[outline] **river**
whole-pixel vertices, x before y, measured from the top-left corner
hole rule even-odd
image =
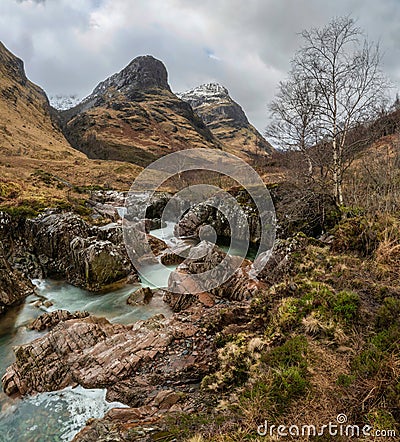
[[[170,273],[175,267],[163,268],[159,265],[147,268],[148,278],[152,283],[143,278],[142,283],[127,285],[120,289],[101,294],[94,294],[70,285],[63,281],[46,280],[32,280],[36,287],[36,294],[29,296],[23,305],[12,308],[0,317],[0,378],[14,359],[13,347],[32,341],[45,333],[27,330],[26,325],[41,314],[59,309],[74,311],[87,311],[95,316],[105,317],[112,322],[127,324],[161,313],[167,316],[172,313],[160,297],[154,297],[148,305],[132,306],[126,303],[129,294],[141,287],[148,286],[166,286]],[[100,418],[111,408],[124,405],[113,403],[109,403],[105,400],[106,390],[90,390],[78,387],[50,393],[44,393],[22,399],[10,399],[4,393],[0,392],[0,442],[44,442],[69,441],[82,429],[89,418]],[[168,241],[172,238],[173,225],[168,225],[166,229],[159,229],[153,232],[155,236]],[[42,304],[43,300],[48,301],[52,304],[46,307]]]
[[[146,268],[146,275],[142,277],[142,282],[135,285],[127,285],[120,289],[101,294],[94,294],[70,285],[63,281],[46,280],[34,280],[36,294],[28,297],[23,305],[12,308],[0,318],[0,377],[4,374],[6,368],[15,361],[12,347],[30,342],[45,333],[27,330],[26,325],[42,313],[62,309],[72,311],[87,311],[95,316],[105,317],[112,322],[127,324],[161,313],[167,316],[172,313],[160,297],[154,297],[148,305],[134,307],[126,303],[129,294],[141,287],[148,286],[166,287],[170,273],[176,266],[165,268],[159,264]],[[88,390],[81,387],[48,393],[44,393],[22,399],[10,399],[4,393],[0,393],[0,442],[46,442],[69,441],[82,429],[89,418],[101,418],[109,409],[123,404],[109,403],[105,400],[106,390]],[[173,223],[168,223],[163,229],[152,230],[151,234],[163,240],[170,245],[174,243]],[[43,306],[43,300],[49,301],[48,307]],[[226,251],[230,248],[222,245]]]

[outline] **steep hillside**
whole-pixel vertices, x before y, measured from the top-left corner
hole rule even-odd
[[[25,73],[23,62],[15,56],[0,43],[0,204],[17,204],[34,201],[45,204],[53,200],[65,200],[67,191],[69,195],[74,186],[91,186],[95,185],[128,188],[138,170],[137,167],[115,162],[111,163],[90,160],[83,154],[72,148],[52,118],[52,111],[46,95],[43,90],[28,80]]]
[[[178,95],[181,99],[190,104],[211,131],[224,145],[226,150],[245,159],[251,158],[257,155],[262,155],[271,154],[274,150],[270,144],[265,140],[255,127],[250,124],[241,106],[231,98],[227,89],[219,84],[213,83],[202,85],[184,93]]]
[[[90,158],[111,159],[126,161],[144,166],[161,156],[174,151],[196,147],[221,148],[220,144],[203,122],[193,111],[191,107],[172,93],[167,80],[167,71],[162,62],[150,56],[141,56],[136,58],[120,72],[113,75],[98,85],[90,96],[73,108],[61,113],[66,137],[75,148],[87,154]]]

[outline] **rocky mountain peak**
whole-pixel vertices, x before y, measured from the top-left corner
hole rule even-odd
[[[194,88],[186,92],[177,94],[178,97],[187,102],[193,107],[195,108],[201,105],[206,105],[227,103],[232,101],[226,88],[218,83],[207,83]]]
[[[240,105],[231,98],[227,89],[223,86],[217,83],[208,83],[201,85],[183,93],[177,94],[179,98],[189,104],[216,137],[228,146],[228,151],[248,159],[250,155],[262,153],[269,154],[274,150],[257,130],[250,124],[245,113]]]
[[[147,90],[157,88],[170,90],[168,83],[168,74],[166,68],[162,62],[150,55],[136,57],[123,69],[99,84],[93,91],[93,95],[103,95],[108,89],[112,88],[128,96],[133,90]]]
[[[242,108],[231,98],[227,89],[223,86],[217,83],[209,83],[207,84],[203,84],[188,91],[177,95],[184,101],[190,104],[193,109],[199,114],[206,124],[212,124],[221,119],[225,120],[227,119],[239,127],[248,125],[249,123],[247,118]]]

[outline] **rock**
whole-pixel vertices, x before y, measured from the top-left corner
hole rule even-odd
[[[90,291],[96,292],[103,290],[108,286],[116,282],[124,280],[128,276],[131,271],[130,263],[124,254],[121,253],[122,250],[109,241],[104,241],[94,240],[90,238],[84,239],[80,238],[76,238],[70,243],[71,251],[71,259],[72,267],[66,268],[66,277],[71,282]]]
[[[167,265],[172,265],[179,264],[183,262],[185,258],[187,258],[192,247],[197,244],[197,241],[191,240],[178,240],[177,243],[169,247],[162,252],[160,256],[160,262],[164,265],[169,266]]]
[[[167,410],[171,408],[171,406],[175,405],[181,398],[181,395],[180,395],[173,390],[161,390],[157,395],[154,400],[154,404],[161,410]]]
[[[154,404],[154,399],[161,389],[169,389],[178,380],[179,385],[192,384],[200,381],[211,368],[216,355],[211,345],[203,341],[200,324],[187,324],[178,318],[157,319],[159,326],[155,327],[154,321],[139,321],[129,326],[109,323],[106,319],[89,316],[81,319],[71,319],[60,322],[45,335],[27,344],[15,348],[16,362],[8,368],[2,380],[5,393],[9,395],[19,394],[23,395],[38,392],[58,390],[71,385],[79,384],[87,388],[108,388],[108,399],[121,402],[134,407]],[[192,346],[196,346],[198,356],[186,355],[187,346],[181,344],[182,337]]]
[[[146,287],[143,287],[130,294],[126,302],[131,305],[142,305],[147,304],[150,302],[153,297],[153,292],[150,288]]]
[[[241,106],[230,97],[228,90],[224,87],[216,83],[204,84],[184,93],[177,95],[183,100],[190,104],[202,119],[215,136],[230,147],[230,151],[236,155],[247,160],[252,159],[252,156],[273,154],[274,150],[272,147],[256,129],[249,122]]]
[[[16,270],[12,269],[5,256],[5,252],[2,244],[0,241],[0,314],[6,311],[10,307],[14,305],[21,304],[27,296],[34,293],[34,286],[26,277]]]
[[[295,253],[301,253],[307,245],[307,238],[299,236],[284,240],[280,239],[276,241],[273,250],[259,255],[252,265],[252,269],[255,269],[257,274],[257,278],[261,280],[270,286],[283,280],[291,273],[293,266],[292,255]],[[254,270],[250,270],[250,274],[252,274]]]
[[[155,264],[158,262],[156,258],[160,253],[168,247],[164,241],[151,235],[145,233],[143,223],[137,222],[126,222],[124,232],[124,237],[126,241],[126,245],[129,249],[129,255],[135,262],[137,261],[143,264]]]
[[[66,310],[57,310],[49,313],[45,313],[34,320],[27,326],[28,329],[40,331],[53,328],[59,323],[66,320],[84,318],[90,315],[88,312],[79,312],[71,313]]]
[[[162,300],[169,305],[173,312],[179,312],[186,309],[192,305],[196,300],[198,296],[187,293],[175,293],[168,291],[166,291]]]
[[[255,206],[246,191],[232,191],[237,201],[236,205],[224,192],[218,193],[209,199],[190,208],[181,218],[175,227],[175,234],[179,237],[199,237],[202,228],[207,226],[213,228],[217,236],[228,238],[234,237],[236,241],[247,243],[256,243],[260,241],[261,233],[259,217]],[[242,210],[243,214],[237,208],[238,204]],[[234,230],[232,233],[231,226]]]
[[[203,293],[198,294],[198,301],[206,307],[213,307],[215,304],[215,300],[213,296],[208,293],[205,292]]]
[[[25,231],[27,246],[33,255],[37,256],[44,277],[64,278],[72,284],[94,292],[98,292],[115,283],[123,280],[134,271],[126,252],[123,242],[121,226],[115,224],[100,228],[91,227],[77,215],[70,213],[50,213],[31,220],[27,220]]]
[[[251,276],[250,262],[245,260],[241,263],[241,258],[227,255],[215,245],[206,241],[203,241],[191,249],[187,260],[171,273],[166,294],[163,299],[169,304],[173,311],[177,312],[187,308],[197,301],[207,305],[212,305],[214,297],[236,301],[240,301],[254,297],[262,290],[266,288],[265,284]],[[195,276],[207,272],[206,277],[199,278]]]
[[[93,94],[95,96],[99,96],[105,93],[110,87],[114,88],[124,95],[129,96],[134,94],[136,90],[163,89],[170,90],[167,79],[168,75],[165,67],[162,62],[149,55],[137,57],[119,73],[113,75],[106,80],[102,82],[94,89]]]

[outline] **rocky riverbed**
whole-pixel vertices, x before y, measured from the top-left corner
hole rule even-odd
[[[2,379],[4,391],[8,396],[26,398],[77,387],[106,392],[106,401],[122,403],[126,408],[110,410],[104,419],[93,422],[73,440],[101,440],[101,432],[110,431],[115,441],[125,440],[124,429],[137,427],[139,436],[146,424],[156,424],[166,413],[189,412],[202,406],[202,394],[198,387],[204,377],[215,369],[217,362],[215,340],[218,333],[251,321],[249,313],[250,299],[265,287],[262,282],[252,277],[253,265],[251,261],[228,255],[215,244],[197,239],[189,244],[173,238],[178,228],[170,224],[164,225],[164,229],[154,230],[149,238],[161,262],[171,265],[169,270],[159,264],[148,266],[148,284],[142,277],[142,287],[150,287],[133,298],[129,284],[137,282],[138,277],[128,258],[123,245],[121,225],[117,219],[101,227],[91,225],[75,214],[50,211],[32,220],[18,220],[1,213],[0,239],[5,244],[4,267],[11,272],[21,272],[20,302],[34,291],[28,278],[60,278],[82,290],[73,301],[64,287],[57,298],[57,282],[44,282],[53,286],[51,296],[27,301],[38,311],[32,316],[37,318],[41,309],[45,312],[33,322],[22,325],[34,330],[27,342],[14,348],[15,360],[7,369]],[[217,288],[202,284],[181,290],[177,288],[192,284],[197,274],[210,271],[222,261],[230,263],[227,267],[218,269],[211,279],[224,280],[224,284]],[[164,196],[153,205],[151,227],[161,227],[157,220],[168,198]],[[121,209],[119,200],[112,203],[96,198],[97,213],[108,216],[100,206],[105,204]],[[138,314],[130,314],[126,309],[136,309]],[[187,259],[180,257],[184,248]],[[229,273],[231,263],[234,269]]]

